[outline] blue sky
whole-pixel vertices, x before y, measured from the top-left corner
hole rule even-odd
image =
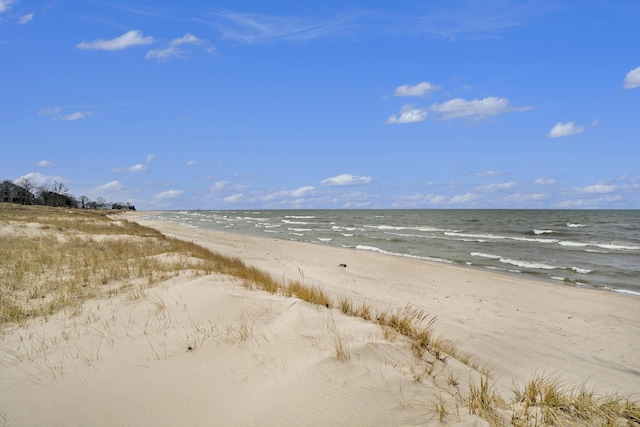
[[[73,195],[133,203],[140,209],[424,208],[640,208],[640,1],[565,0],[304,1],[300,0],[189,2],[99,0],[74,1],[0,0],[0,179],[30,178],[36,184],[64,183]]]

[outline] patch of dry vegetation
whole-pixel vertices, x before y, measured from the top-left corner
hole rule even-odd
[[[88,211],[0,204],[0,331],[10,323],[20,323],[37,316],[48,316],[58,311],[70,308],[72,314],[80,311],[85,300],[123,293],[137,299],[150,286],[179,275],[225,274],[239,279],[245,287],[300,299],[320,307],[337,308],[345,314],[378,323],[385,338],[392,342],[398,335],[408,338],[416,361],[409,370],[417,383],[430,376],[435,380],[435,366],[446,366],[448,358],[452,358],[472,368],[480,383],[470,379],[468,394],[460,393],[458,379],[450,370],[445,382],[455,393],[458,403],[468,408],[469,413],[480,416],[493,426],[544,426],[567,425],[640,426],[640,403],[632,397],[615,394],[600,395],[585,386],[568,386],[549,376],[538,376],[522,387],[515,387],[512,400],[507,401],[497,392],[489,369],[480,365],[468,354],[462,352],[450,341],[433,333],[436,318],[410,306],[376,310],[364,302],[357,304],[345,296],[336,303],[319,287],[304,285],[304,278],[286,283],[238,259],[214,253],[193,243],[166,237],[155,230],[124,220],[111,219],[106,211]],[[431,410],[442,423],[453,410],[441,394],[430,401]],[[351,357],[346,338],[336,330],[335,354],[336,360],[345,361]],[[252,337],[252,325],[243,318],[238,327],[229,332],[239,343]],[[202,336],[193,332],[185,342],[189,351],[201,344],[194,337]],[[153,303],[160,314],[165,308],[165,301],[157,298]]]

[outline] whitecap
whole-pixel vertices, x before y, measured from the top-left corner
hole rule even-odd
[[[596,246],[604,249],[619,250],[639,250],[640,246],[623,245],[613,244],[593,244],[593,246]]]
[[[492,259],[499,259],[502,257],[498,255],[488,254],[477,252],[472,252],[470,255],[478,257],[480,257]]]
[[[557,242],[562,246],[580,247],[584,247],[588,246],[588,244],[579,242],[569,241],[559,241],[561,242]]]
[[[525,268],[551,270],[561,268],[561,267],[554,266],[538,262],[517,260],[506,258],[500,258],[500,262],[501,262]]]
[[[553,233],[553,230],[545,229],[541,230],[535,229],[533,230],[534,234],[538,235],[543,234],[548,234]]]
[[[636,296],[640,297],[640,292],[628,290],[626,289],[613,289],[614,292],[621,293]]]
[[[582,274],[588,274],[592,272],[594,270],[585,269],[577,267],[573,266],[575,267],[571,267],[571,269],[577,273]]]
[[[328,242],[334,240],[331,238],[318,238],[318,240],[324,242]]]
[[[498,259],[500,262],[517,266],[518,267],[536,269],[542,269],[549,270],[561,268],[561,267],[554,266],[538,262],[517,260],[503,257],[498,255],[482,253],[480,252],[472,252],[471,255],[473,256],[486,258],[491,259]]]
[[[567,227],[574,228],[579,228],[586,227],[586,225],[578,223],[567,223]]]

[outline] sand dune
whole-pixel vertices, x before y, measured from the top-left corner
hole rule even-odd
[[[314,306],[300,300],[245,288],[236,278],[216,274],[197,278],[173,278],[132,299],[121,296],[87,302],[79,315],[60,314],[5,331],[0,341],[0,410],[7,425],[34,426],[134,425],[138,426],[201,425],[277,426],[288,425],[439,425],[489,425],[477,415],[470,415],[463,398],[481,374],[453,358],[418,360],[412,352],[409,339],[368,321],[344,315],[339,309]],[[166,235],[189,240],[228,256],[237,257],[284,280],[297,279],[319,287],[336,300],[343,296],[379,309],[400,309],[408,304],[437,318],[436,330],[493,372],[497,389],[508,395],[513,382],[523,383],[539,373],[556,374],[568,382],[585,381],[606,391],[640,392],[640,299],[618,294],[533,281],[515,277],[397,257],[316,245],[203,231],[170,223],[145,221],[139,212],[129,218],[162,231]]]

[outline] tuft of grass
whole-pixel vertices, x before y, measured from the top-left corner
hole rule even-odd
[[[323,306],[329,308],[333,306],[331,300],[322,289],[316,286],[311,286],[305,285],[299,281],[292,281],[285,287],[284,292],[287,295],[296,297],[302,300],[319,306]]]
[[[467,404],[470,414],[474,414],[479,416],[488,422],[492,426],[501,426],[507,424],[500,414],[500,410],[507,408],[506,403],[497,392],[495,389],[495,384],[491,383],[488,377],[483,375],[480,379],[480,384],[478,385],[473,381],[470,382],[470,386]]]
[[[579,386],[568,386],[555,377],[543,375],[537,375],[522,387],[514,389],[514,409],[512,422],[517,425],[601,425],[606,426],[625,425],[640,425],[640,405],[629,396],[614,394],[598,395],[593,388],[587,388],[586,383]]]

